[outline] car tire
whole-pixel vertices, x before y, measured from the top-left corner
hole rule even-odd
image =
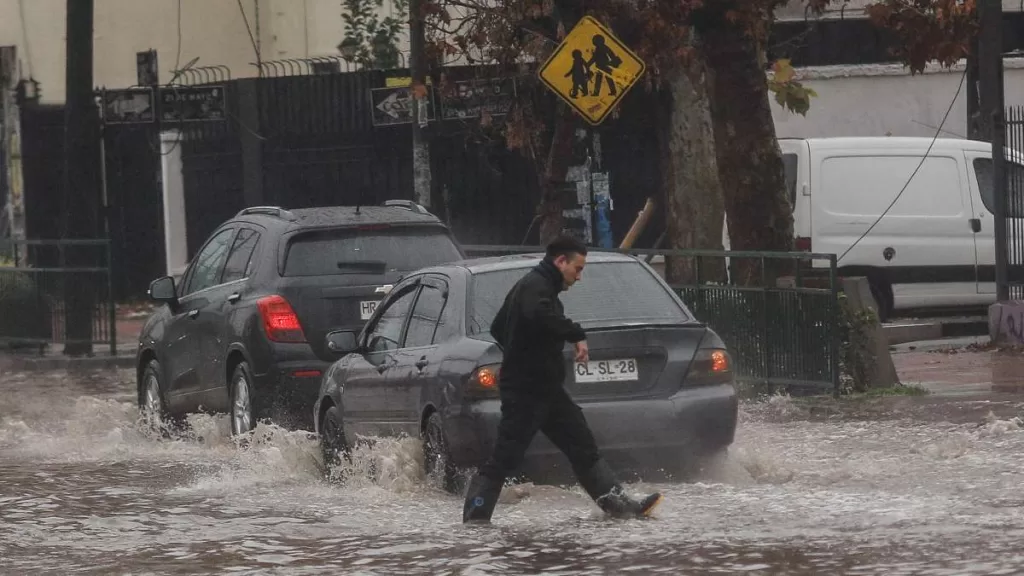
[[[142,424],[147,431],[158,434],[165,434],[168,430],[168,426],[171,422],[171,417],[167,409],[161,377],[162,372],[160,364],[156,359],[149,361],[142,373],[142,377],[138,385],[138,402]]]
[[[460,494],[463,488],[463,477],[453,461],[449,449],[449,445],[442,424],[442,417],[439,413],[435,412],[429,416],[423,432],[424,470],[428,478],[434,477],[439,479],[444,490],[452,494]]]
[[[252,384],[253,379],[247,362],[243,361],[236,366],[231,379],[231,410],[230,415],[232,432],[233,436],[248,434],[256,427],[256,417],[254,391]]]
[[[340,467],[344,461],[351,461],[350,449],[345,438],[341,410],[336,406],[330,406],[319,423],[320,435],[319,439],[325,470],[325,474],[329,480],[342,480]]]

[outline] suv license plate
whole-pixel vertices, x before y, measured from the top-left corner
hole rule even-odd
[[[636,359],[630,358],[628,359],[621,359],[590,361],[585,363],[579,362],[575,363],[575,381],[579,383],[616,381],[631,381],[638,380],[638,369]]]
[[[368,320],[373,314],[377,306],[379,301],[361,301],[360,304],[360,316],[361,320]]]

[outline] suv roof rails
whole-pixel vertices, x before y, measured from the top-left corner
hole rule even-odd
[[[262,215],[275,216],[293,222],[298,219],[293,213],[280,207],[272,206],[255,206],[251,207],[245,208],[239,212],[236,216],[237,217],[248,215]]]
[[[406,209],[416,213],[427,215],[433,215],[423,206],[411,200],[394,199],[392,200],[385,200],[381,205],[385,207],[397,207]]]

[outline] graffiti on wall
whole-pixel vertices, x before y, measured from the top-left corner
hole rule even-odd
[[[1024,345],[1024,301],[1012,301],[993,305],[989,312],[990,336],[993,341],[1014,345]]]

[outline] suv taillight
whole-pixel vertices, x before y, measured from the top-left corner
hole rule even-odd
[[[264,329],[269,339],[276,342],[301,343],[306,341],[298,317],[286,299],[278,295],[261,298],[257,303],[263,322]]]

